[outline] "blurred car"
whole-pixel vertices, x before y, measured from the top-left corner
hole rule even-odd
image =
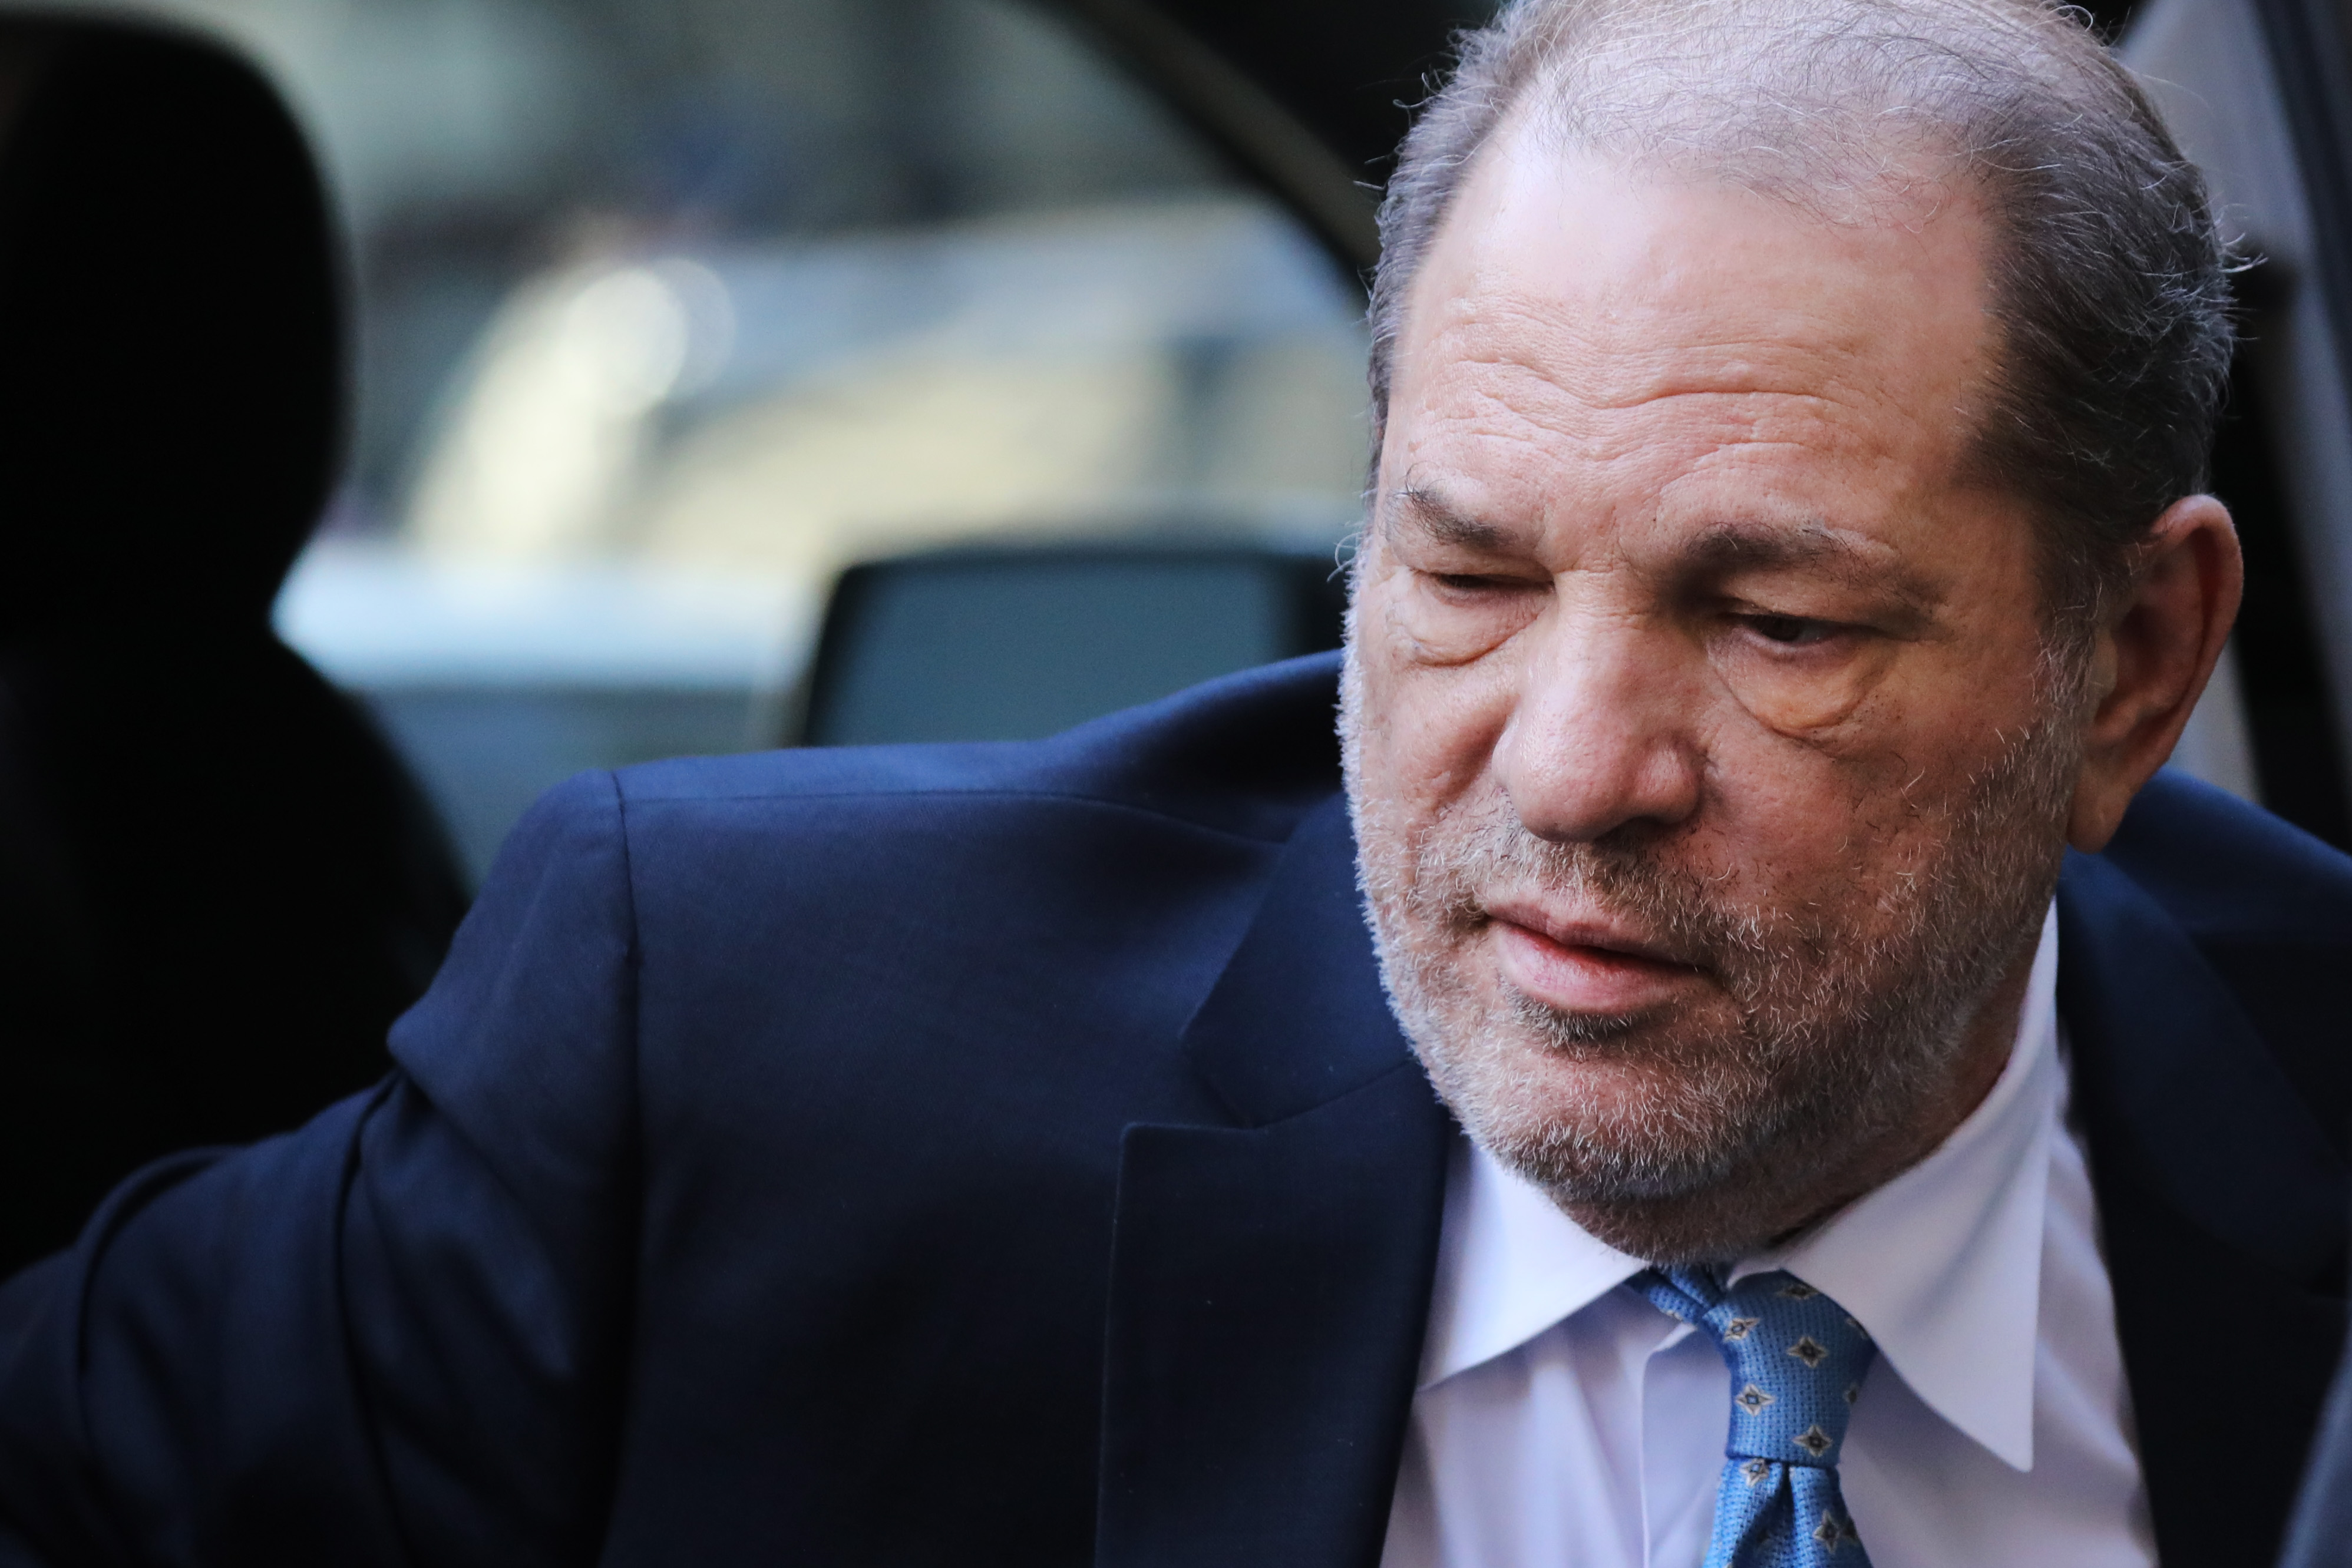
[[[304,6],[190,5],[277,64],[342,174],[359,254],[362,348],[360,446],[335,517],[289,581],[278,617],[287,639],[371,707],[426,780],[477,875],[527,801],[570,772],[669,754],[770,746],[794,737],[822,608],[836,577],[859,560],[985,540],[1333,554],[1356,523],[1365,451],[1361,267],[1371,254],[1367,152],[1339,152],[1183,17],[1149,6],[992,0],[703,0],[585,7],[562,0],[455,0],[439,6],[324,0]],[[1365,146],[1391,141],[1421,62],[1469,12],[1430,3],[1367,12],[1393,63],[1331,99],[1379,123]],[[384,111],[395,93],[437,109],[421,121]]]
[[[1491,11],[1491,0],[152,0],[249,48],[279,76],[324,150],[355,247],[362,345],[358,440],[331,521],[289,583],[278,613],[287,638],[375,712],[423,775],[477,874],[528,799],[576,768],[790,739],[829,584],[855,562],[983,538],[1330,549],[1353,528],[1363,467],[1361,270],[1374,256],[1370,187],[1450,30]],[[2251,396],[2222,470],[2249,521],[2258,572],[2235,667],[2181,761],[2343,839],[2341,610],[2348,595],[2322,449],[2296,420],[2328,404],[2335,329],[2315,302],[2335,260],[2306,214],[2336,202],[2334,11],[2305,0],[2152,0],[2144,16],[2106,11],[2264,256],[2273,288],[2245,381],[2295,382]]]
[[[1331,552],[1352,524],[1363,451],[1360,302],[1315,245],[1265,203],[1213,193],[872,233],[650,247],[575,262],[524,282],[493,319],[422,449],[418,477],[395,529],[321,542],[289,585],[280,624],[325,670],[368,697],[436,786],[477,867],[538,790],[579,768],[677,752],[734,749],[782,742],[825,591],[845,566],[872,556],[985,538],[1231,538]]]

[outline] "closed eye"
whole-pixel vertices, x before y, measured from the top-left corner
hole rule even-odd
[[[1789,647],[1809,647],[1825,642],[1844,629],[1836,622],[1793,616],[1769,614],[1749,614],[1739,618],[1746,627],[1765,641]]]
[[[1471,594],[1523,591],[1547,587],[1545,581],[1498,574],[1454,573],[1433,572],[1425,574],[1429,581],[1444,591],[1454,594]]]

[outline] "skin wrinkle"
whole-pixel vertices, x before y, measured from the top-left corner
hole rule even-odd
[[[1800,402],[1817,408],[1843,412],[1837,400],[1826,395],[1802,398],[1782,392],[1743,385],[1738,388],[1663,390],[1603,404],[1588,397],[1580,406],[1564,406],[1549,412],[1552,419],[1538,425],[1546,437],[1577,442],[1598,455],[1625,448],[1622,430],[1640,422],[1626,415],[1645,415],[1653,404],[1677,400],[1713,404],[1709,414],[1723,434],[1748,442],[1803,445],[1805,434],[1841,434],[1841,420],[1790,408]],[[1502,396],[1496,396],[1474,412],[1507,413],[1511,424],[1537,424],[1524,411],[1511,406]],[[1530,367],[1520,367],[1528,379],[1561,392],[1573,392],[1559,378]],[[1763,434],[1784,427],[1790,434]]]
[[[1914,1159],[1988,1088],[2005,1043],[1978,1028],[2018,990],[2056,866],[2080,742],[2071,723],[2082,699],[2033,645],[2032,543],[2017,507],[1959,487],[1958,432],[1915,412],[1967,403],[1984,356],[1978,225],[1954,210],[1894,244],[1849,225],[1828,237],[1741,193],[1627,183],[1590,164],[1549,169],[1554,204],[1500,160],[1473,183],[1419,279],[1433,325],[1402,343],[1388,445],[1351,612],[1343,728],[1366,894],[1393,1000],[1433,1080],[1472,1131],[1606,1240],[1654,1259],[1727,1257],[1817,1215]],[[1669,953],[1696,988],[1623,1013],[1558,1008],[1520,988],[1498,956],[1495,905],[1524,900],[1613,919]],[[1733,251],[1738,266],[1642,266],[1696,233]],[[1759,613],[1831,628],[1819,644],[1767,643],[1742,617]],[[1644,230],[1613,253],[1585,242],[1577,212]],[[1762,312],[1784,338],[1720,330],[1721,318]],[[1542,340],[1533,351],[1491,351],[1516,322]],[[1954,549],[1958,532],[1988,529],[2002,548]],[[1916,298],[1925,318],[1873,336]],[[1624,318],[1606,333],[1574,329],[1612,309]]]
[[[1464,363],[1513,370],[1580,397],[1586,410],[1594,416],[1636,412],[1650,403],[1672,398],[1784,400],[1848,413],[1857,405],[1854,392],[1833,384],[1821,387],[1780,386],[1765,382],[1756,367],[1737,363],[1719,367],[1717,373],[1723,384],[1707,384],[1693,374],[1686,385],[1661,376],[1665,384],[1631,387],[1615,396],[1576,387],[1574,377],[1524,354],[1468,349],[1456,355]],[[1586,343],[1555,351],[1555,360],[1611,350]],[[1433,347],[1446,352],[1452,346],[1443,340]],[[1711,351],[1712,345],[1690,345],[1696,351]],[[1520,413],[1500,398],[1495,405]]]
[[[1629,396],[1608,407],[1523,361],[1456,355],[1463,364],[1512,365],[1533,383],[1568,394],[1569,405],[1551,409],[1549,422],[1533,418],[1501,388],[1473,392],[1470,406],[1452,417],[1475,433],[1493,434],[1547,448],[1563,441],[1577,443],[1594,458],[1657,458],[1659,455],[1622,433],[1635,423],[1610,416],[1645,413],[1671,397],[1760,404],[1738,418],[1717,416],[1717,427],[1695,430],[1688,437],[1702,465],[1740,461],[1778,447],[1810,452],[1825,444],[1852,451],[1854,457],[1886,462],[1886,453],[1870,450],[1875,444],[1852,432],[1853,395],[1778,393],[1750,388]],[[1843,419],[1792,412],[1790,404],[1836,411]],[[1450,345],[1443,341],[1432,346],[1433,353],[1450,355]],[[1910,420],[1914,434],[1925,433],[1926,421]],[[1504,422],[1517,428],[1507,432],[1494,428]],[[1725,440],[1725,433],[1737,433],[1737,440]]]
[[[1884,581],[1885,572],[1902,573],[1900,559],[1885,543],[1853,530],[1836,528],[1820,517],[1809,517],[1789,529],[1728,520],[1710,525],[1686,552],[1693,567],[1723,574],[1743,567],[1755,570],[1804,566],[1840,576],[1850,582]],[[1512,542],[1505,528],[1467,517],[1446,502],[1437,488],[1410,480],[1395,490],[1380,514],[1391,530],[1400,513],[1410,514],[1433,541],[1499,555]],[[1936,609],[1937,598],[1927,586],[1900,574],[1885,587],[1923,616]],[[1879,576],[1873,576],[1863,557],[1874,557]]]
[[[1814,519],[1790,529],[1758,524],[1715,524],[1699,530],[1681,570],[1705,574],[1711,566],[1719,573],[1745,561],[1750,566],[1805,564],[1839,580],[1878,580],[1903,612],[1882,616],[1883,634],[1895,640],[1917,640],[1933,633],[1918,622],[1935,608],[1935,595],[1907,576],[1887,549],[1851,530],[1832,528]],[[1409,486],[1397,492],[1390,517],[1401,511],[1413,515],[1433,539],[1500,556],[1510,547],[1508,530],[1465,518],[1424,486],[1417,492]],[[1781,728],[1822,730],[1832,716],[1818,715],[1803,725],[1783,721]],[[1613,559],[1599,567],[1579,564],[1567,576],[1622,568],[1623,562]],[[1861,559],[1874,555],[1882,563],[1878,579],[1870,579]],[[1843,720],[1867,697],[1858,690],[1835,718]],[[1437,658],[1436,653],[1422,643],[1423,657]],[[1484,649],[1468,649],[1454,657],[1466,657]]]

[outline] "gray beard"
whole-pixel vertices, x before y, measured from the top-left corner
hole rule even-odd
[[[1952,1086],[1969,1029],[1989,997],[2038,934],[2056,880],[2077,753],[2065,726],[2040,722],[1943,809],[1945,829],[1931,854],[1856,912],[1783,907],[1738,896],[1674,861],[1675,831],[1623,831],[1590,842],[1553,843],[1528,831],[1501,793],[1454,803],[1422,821],[1365,788],[1361,683],[1352,645],[1343,680],[1341,729],[1360,880],[1391,1004],[1438,1092],[1476,1141],[1612,1246],[1659,1263],[1736,1259],[1810,1214],[1808,1194],[1836,1202],[1839,1180],[1914,1124]],[[1503,888],[1544,890],[1619,915],[1695,958],[1734,1001],[1737,1023],[1562,1012],[1497,979],[1500,999],[1481,997],[1465,974],[1461,951],[1485,929],[1484,898]],[[1638,1078],[1639,1092],[1562,1103],[1542,1070],[1558,1062],[1605,1064]],[[2068,691],[2052,691],[2045,713],[2069,712]]]

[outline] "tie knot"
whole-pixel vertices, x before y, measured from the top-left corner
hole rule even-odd
[[[1691,1323],[1713,1339],[1730,1373],[1732,1409],[1726,1455],[1735,1462],[1777,1462],[1827,1469],[1835,1467],[1854,1402],[1876,1348],[1864,1328],[1832,1299],[1783,1270],[1755,1274],[1727,1287],[1713,1273],[1680,1269],[1649,1270],[1628,1282],[1668,1315]]]

